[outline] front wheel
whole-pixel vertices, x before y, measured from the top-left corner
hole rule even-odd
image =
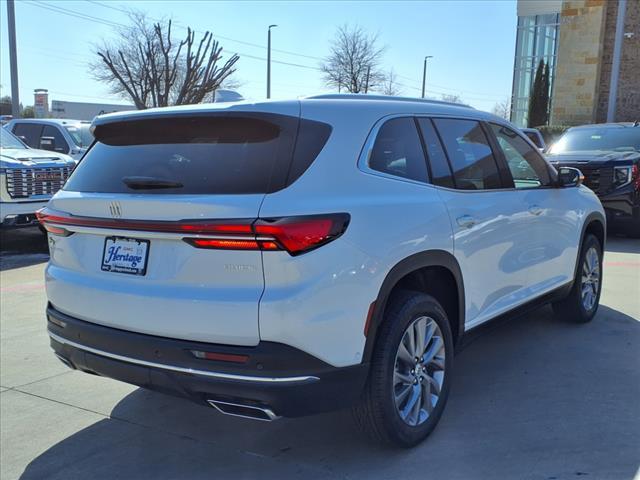
[[[585,323],[591,321],[598,309],[602,283],[602,247],[598,239],[590,234],[585,237],[581,250],[578,266],[571,291],[566,298],[552,304],[555,314],[562,319],[578,323]]]
[[[370,374],[361,401],[352,409],[358,426],[376,440],[404,447],[414,446],[426,438],[435,427],[442,415],[449,391],[453,364],[453,340],[448,319],[444,310],[435,298],[418,292],[402,291],[393,296],[387,310],[386,317],[381,326],[372,358]]]

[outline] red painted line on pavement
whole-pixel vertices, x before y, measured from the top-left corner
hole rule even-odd
[[[628,261],[613,261],[609,262],[604,262],[604,266],[610,266],[617,267],[615,266],[628,267],[640,267],[640,262]]]

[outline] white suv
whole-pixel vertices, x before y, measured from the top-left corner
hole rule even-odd
[[[290,101],[189,106],[105,115],[94,120],[95,142],[62,190],[38,216],[48,232],[52,256],[46,271],[48,331],[57,356],[72,368],[187,397],[228,414],[266,420],[352,406],[359,424],[380,440],[411,447],[429,434],[442,414],[452,380],[454,347],[465,332],[501,315],[550,300],[561,317],[582,323],[591,319],[599,306],[606,218],[595,194],[580,184],[579,170],[553,170],[523,134],[500,118],[464,106],[421,100],[369,96],[329,95]]]

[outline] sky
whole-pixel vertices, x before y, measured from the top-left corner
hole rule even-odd
[[[237,90],[248,100],[266,99],[266,60],[267,28],[270,23],[279,25],[272,32],[272,98],[289,98],[333,91],[324,85],[318,66],[328,52],[337,28],[342,25],[358,25],[371,34],[377,34],[380,45],[385,47],[383,66],[385,70],[394,69],[402,95],[420,97],[424,56],[431,55],[427,70],[426,95],[438,99],[444,94],[460,96],[464,102],[482,110],[488,110],[511,95],[517,17],[515,0],[478,1],[297,1],[287,2],[255,1],[161,0],[15,0],[20,100],[25,105],[32,105],[34,88],[49,89],[49,100],[62,100],[107,103],[131,103],[110,93],[107,87],[91,77],[88,64],[95,59],[94,45],[103,39],[114,37],[115,25],[128,23],[127,8],[146,12],[150,19],[171,18],[177,26],[176,35],[186,35],[184,27],[189,26],[199,32],[210,30],[228,55],[236,53],[240,56],[235,77],[242,85]],[[6,0],[0,0],[0,96],[10,95],[11,88],[9,63]]]

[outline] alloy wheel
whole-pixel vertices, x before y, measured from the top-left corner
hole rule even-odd
[[[393,391],[397,412],[402,420],[409,425],[416,426],[425,422],[433,411],[438,401],[444,380],[445,370],[445,346],[443,336],[439,326],[433,318],[422,316],[412,322],[405,331],[401,340],[396,354],[393,381]]]
[[[599,290],[600,280],[600,262],[598,253],[595,247],[591,247],[586,252],[582,268],[581,285],[581,295],[583,306],[588,312],[595,306]]]

